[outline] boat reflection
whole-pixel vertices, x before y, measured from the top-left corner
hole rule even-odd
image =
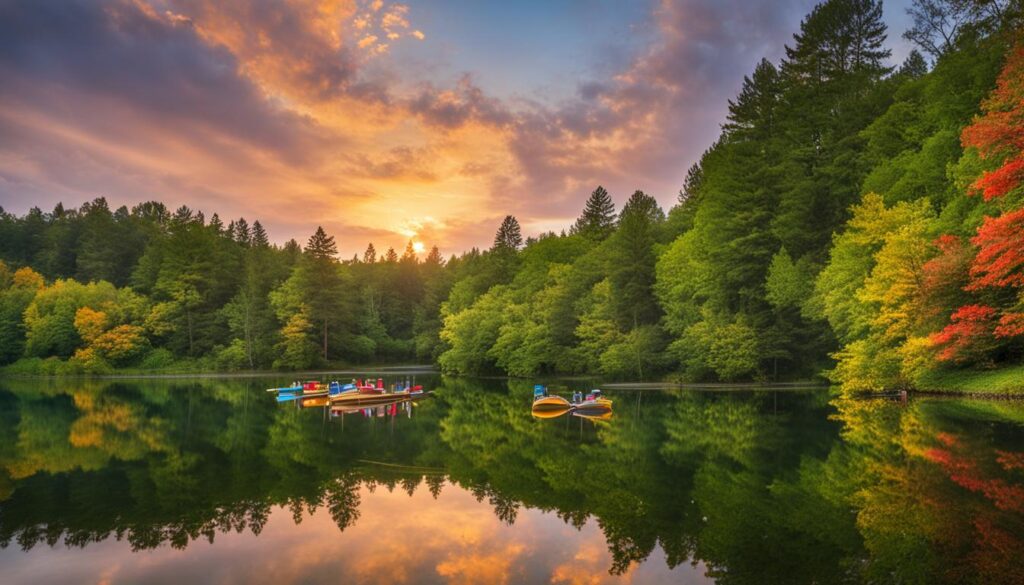
[[[597,422],[600,421],[608,421],[612,419],[613,415],[612,410],[599,413],[589,413],[585,411],[573,411],[572,416]]]
[[[573,392],[571,401],[561,396],[549,394],[547,387],[538,384],[534,386],[534,397],[531,409],[532,417],[540,419],[549,419],[558,418],[567,414],[590,420],[601,421],[606,421],[612,418],[612,401],[604,397],[599,389],[592,390],[588,393],[578,392]]]

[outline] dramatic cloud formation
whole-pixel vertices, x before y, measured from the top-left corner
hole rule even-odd
[[[120,205],[153,199],[264,221],[275,240],[304,239],[320,223],[338,236],[341,249],[349,255],[373,240],[379,249],[401,247],[412,236],[450,252],[488,243],[502,215],[516,213],[528,234],[569,225],[593,186],[604,183],[620,203],[635,189],[643,189],[670,206],[687,168],[716,137],[728,100],[760,57],[778,58],[811,1],[678,0],[643,6],[626,25],[596,6],[570,15],[563,39],[534,55],[508,54],[509,60],[534,59],[539,70],[566,70],[558,88],[543,80],[509,93],[482,79],[503,78],[503,61],[479,71],[461,71],[458,64],[476,49],[472,25],[440,39],[430,31],[438,19],[455,17],[458,7],[355,0],[111,0],[107,2],[42,0],[0,4],[0,201],[7,210],[21,213],[35,204],[47,210],[60,200],[72,206],[101,195]],[[521,6],[544,20],[546,3]],[[589,30],[612,31],[595,42]],[[572,56],[582,54],[592,61],[581,65]],[[498,17],[486,26],[504,27]]]

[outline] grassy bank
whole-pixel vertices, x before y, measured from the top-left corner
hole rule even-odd
[[[918,391],[925,391],[959,393],[1011,394],[1024,395],[1024,364],[990,370],[952,370],[932,372],[921,379],[918,384]]]

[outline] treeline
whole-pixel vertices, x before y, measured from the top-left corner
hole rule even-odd
[[[363,258],[339,263],[334,239],[318,228],[303,248],[293,240],[280,247],[270,243],[262,224],[239,219],[225,225],[215,213],[209,220],[185,206],[172,213],[162,203],[150,202],[111,211],[103,197],[70,211],[59,205],[49,214],[35,208],[21,218],[0,212],[0,235],[4,262],[0,264],[0,363],[18,362],[10,369],[35,372],[103,372],[115,368],[165,369],[175,367],[300,369],[340,362],[403,361],[417,359],[417,336],[436,339],[438,298],[443,292],[444,263],[435,247],[421,262],[410,245],[400,257],[392,248],[378,259],[371,243]],[[430,360],[431,344],[425,342],[418,356]]]
[[[642,379],[671,375],[693,380],[788,379],[811,377],[825,370],[848,389],[920,386],[947,368],[1019,365],[1024,353],[1024,68],[1019,0],[917,0],[912,7],[915,25],[907,34],[933,61],[914,51],[900,67],[890,68],[880,1],[829,0],[812,9],[780,64],[761,61],[732,102],[720,137],[689,171],[677,204],[666,213],[651,196],[637,190],[617,214],[610,194],[598,186],[569,232],[523,240],[515,217],[506,217],[491,247],[443,260],[435,249],[421,261],[411,247],[378,258],[371,244],[362,258],[338,262],[333,238],[318,229],[305,245],[271,246],[259,222],[222,222],[183,207],[172,214],[157,202],[111,211],[101,198],[78,209],[0,216],[0,247],[10,269],[0,274],[0,359],[33,370],[45,366],[96,371],[111,367],[163,368],[177,360],[203,359],[220,368],[306,368],[341,362],[429,360],[454,373],[600,373],[610,377]]]
[[[781,63],[760,62],[732,102],[721,135],[689,172],[677,204],[665,216],[653,199],[637,191],[617,216],[607,194],[599,187],[569,235],[545,235],[515,256],[515,269],[501,280],[473,277],[457,281],[443,311],[441,367],[458,373],[497,369],[519,376],[543,372],[594,372],[634,379],[673,373],[690,380],[801,379],[830,369],[832,378],[848,389],[924,386],[950,366],[994,367],[1020,364],[1024,353],[1024,195],[1020,184],[1024,178],[1024,66],[1020,41],[1020,2],[914,2],[914,28],[906,34],[932,57],[932,66],[915,50],[899,68],[889,68],[881,3],[873,0],[829,0],[818,5],[805,19]]]

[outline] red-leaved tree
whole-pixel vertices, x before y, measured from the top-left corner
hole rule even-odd
[[[933,243],[939,254],[926,262],[921,268],[921,285],[919,291],[921,301],[919,306],[923,319],[932,320],[940,317],[944,319],[950,308],[959,306],[968,301],[964,288],[969,283],[969,270],[976,250],[962,238],[947,234],[936,239]]]
[[[1024,102],[1024,45],[1020,45],[1011,51],[997,81],[997,86],[982,103],[983,115],[976,118],[962,133],[961,139],[964,147],[975,147],[982,158],[1001,160],[1003,165],[980,176],[974,187],[983,192],[986,200],[1004,195],[1019,186],[1024,178]]]
[[[950,319],[950,323],[941,331],[932,335],[930,339],[933,345],[939,348],[937,358],[941,361],[957,363],[970,363],[983,362],[998,345],[994,337],[997,312],[994,308],[982,305],[965,305],[954,312]]]
[[[985,293],[985,299],[1002,299],[995,307],[988,304],[967,304],[954,311],[947,326],[929,338],[938,350],[938,360],[959,363],[990,361],[992,353],[1009,338],[1024,335],[1024,294],[1003,294],[998,291],[1024,290],[1024,209],[1018,209],[1015,200],[1004,200],[1003,213],[994,217],[986,217],[970,242],[978,249],[969,262],[969,278],[962,290],[971,293]],[[998,167],[982,174],[972,185],[973,193],[980,193],[986,201],[1003,198],[1024,186],[1024,43],[1011,51],[997,81],[997,86],[982,103],[982,113],[962,133],[961,140],[965,148],[974,148],[982,159],[993,161]],[[941,283],[955,274],[964,249],[950,236],[943,236],[936,244],[941,254],[925,266],[925,291],[930,278],[938,280],[933,286],[942,291]]]
[[[986,217],[972,242],[978,247],[978,251],[970,267],[971,280],[965,290],[978,290],[988,287],[1024,287],[1024,208],[1011,212],[1005,213],[997,217]]]

